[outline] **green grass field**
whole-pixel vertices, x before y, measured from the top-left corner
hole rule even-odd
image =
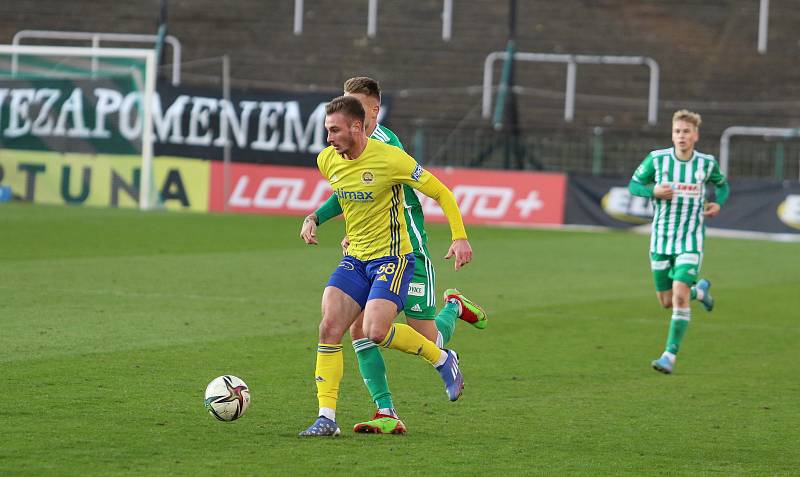
[[[337,416],[344,435],[337,439],[300,439],[295,435],[315,418],[314,360],[321,291],[338,260],[341,221],[321,228],[320,247],[307,247],[298,237],[300,218],[179,214],[12,204],[0,205],[0,365],[4,403],[0,408],[0,475],[56,476],[83,475],[565,475],[798,475],[800,460],[800,377],[798,373],[800,245],[710,238],[702,272],[713,281],[717,307],[710,315],[696,305],[674,376],[658,375],[648,364],[662,352],[669,316],[656,302],[647,262],[648,237],[633,234],[470,228],[475,261],[458,273],[444,260],[437,262],[439,289],[456,285],[487,308],[491,321],[484,332],[459,323],[451,346],[459,351],[467,385],[460,401],[448,403],[437,374],[421,358],[385,351],[393,393],[409,433],[404,436],[354,435],[349,429],[374,411],[358,373],[352,348],[345,345],[345,373]],[[219,423],[203,410],[203,390],[219,374],[235,374],[249,383],[253,402],[246,416],[233,423]],[[445,226],[430,226],[432,254],[443,257],[449,240]]]

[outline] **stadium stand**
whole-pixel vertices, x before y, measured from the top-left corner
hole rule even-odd
[[[798,61],[800,11],[790,2],[771,2],[768,53],[757,53],[758,2],[676,0],[671,2],[611,0],[561,0],[540,2],[518,2],[516,50],[549,53],[636,55],[654,57],[661,66],[659,125],[647,126],[647,68],[622,69],[609,66],[578,66],[575,120],[570,124],[563,121],[565,65],[518,63],[515,74],[520,126],[524,135],[545,135],[550,138],[579,138],[589,141],[598,126],[605,135],[620,135],[615,144],[642,139],[645,144],[663,136],[663,126],[675,109],[686,107],[703,112],[704,149],[716,153],[720,133],[731,125],[800,127],[800,65]],[[489,127],[480,117],[480,87],[486,54],[505,49],[508,33],[508,2],[481,0],[454,3],[452,41],[442,40],[441,0],[414,1],[384,0],[379,2],[377,36],[368,39],[366,0],[321,0],[305,3],[303,34],[293,35],[294,2],[239,1],[233,7],[209,0],[169,3],[169,33],[182,41],[185,61],[230,55],[233,86],[301,91],[338,91],[344,78],[361,73],[378,78],[392,101],[391,126],[408,142],[421,125],[430,136],[447,136],[459,131],[470,135]],[[0,37],[9,43],[16,30],[43,29],[132,33],[155,33],[159,2],[155,0],[124,2],[100,13],[91,1],[77,0],[66,8],[58,1],[22,1],[0,5]],[[220,74],[212,70],[187,72],[185,82],[216,82]],[[612,173],[628,169],[629,163],[614,165],[613,150],[605,163]],[[567,164],[549,166],[543,157],[539,167],[571,167]]]

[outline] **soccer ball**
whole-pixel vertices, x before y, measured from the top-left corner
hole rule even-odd
[[[205,408],[211,415],[221,421],[234,421],[243,415],[249,407],[250,399],[250,394],[248,386],[238,377],[231,375],[223,375],[212,380],[208,385],[205,391]]]

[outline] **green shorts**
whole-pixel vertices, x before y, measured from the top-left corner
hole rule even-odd
[[[651,268],[657,292],[672,290],[673,279],[691,286],[694,285],[699,276],[703,256],[701,252],[696,252],[692,253],[685,253],[674,255],[667,255],[655,253],[651,253]]]
[[[409,285],[408,292],[405,302],[404,312],[407,317],[423,320],[433,320],[436,315],[436,297],[435,274],[427,247],[423,246],[422,250],[414,250],[415,261],[414,272],[413,276]]]

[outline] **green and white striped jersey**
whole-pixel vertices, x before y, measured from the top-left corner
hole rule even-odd
[[[713,156],[695,151],[689,161],[681,161],[675,156],[674,148],[651,151],[633,174],[633,180],[643,185],[656,184],[669,184],[673,190],[673,196],[671,200],[653,198],[654,212],[650,248],[651,252],[670,255],[692,252],[702,252],[705,232],[704,217],[703,213],[707,183],[722,185],[727,181],[720,171],[718,163]]]
[[[404,193],[404,206],[406,223],[412,246],[415,251],[421,251],[423,246],[427,244],[427,236],[424,226],[424,216],[419,199],[411,186],[403,185]],[[370,137],[385,143],[404,149],[402,144],[399,139],[390,129],[378,124]]]

